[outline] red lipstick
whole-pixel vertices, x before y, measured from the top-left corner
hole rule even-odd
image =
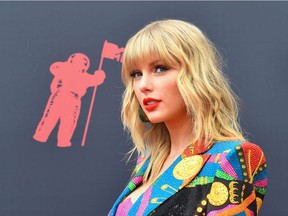
[[[152,98],[144,98],[143,101],[144,107],[147,111],[151,111],[153,110],[160,104],[161,100],[159,100]]]

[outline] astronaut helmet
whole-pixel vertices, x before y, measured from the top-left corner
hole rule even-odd
[[[75,53],[68,57],[67,63],[69,63],[73,65],[73,69],[74,67],[77,71],[86,72],[90,66],[90,62],[89,57],[82,53]]]

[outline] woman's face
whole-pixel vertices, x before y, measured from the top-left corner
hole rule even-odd
[[[136,68],[131,71],[131,76],[133,80],[133,88],[138,101],[149,120],[153,123],[157,123],[164,122],[165,124],[170,123],[181,120],[181,118],[187,118],[185,105],[181,95],[177,86],[177,76],[181,67],[177,66],[176,68],[170,68],[163,63],[160,59],[152,59],[146,62],[143,62]]]

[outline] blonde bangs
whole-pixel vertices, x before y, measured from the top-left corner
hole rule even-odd
[[[123,59],[122,74],[122,79],[126,87],[131,79],[130,75],[133,70],[138,69],[141,64],[147,62],[156,60],[160,60],[166,66],[173,68],[180,63],[175,55],[176,50],[174,45],[174,49],[169,49],[166,44],[168,39],[169,40],[173,41],[170,36],[166,35],[166,37],[157,29],[152,27],[139,32],[129,40],[126,45]]]

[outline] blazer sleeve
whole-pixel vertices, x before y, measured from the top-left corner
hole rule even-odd
[[[267,182],[267,168],[265,156],[261,148],[255,144],[249,142],[245,142],[230,150],[227,154],[225,159],[221,161],[221,168],[216,173],[215,180],[211,187],[210,192],[207,196],[209,201],[208,212],[214,212],[216,216],[233,215],[257,215],[260,209],[266,192]],[[221,196],[218,196],[220,192]]]

